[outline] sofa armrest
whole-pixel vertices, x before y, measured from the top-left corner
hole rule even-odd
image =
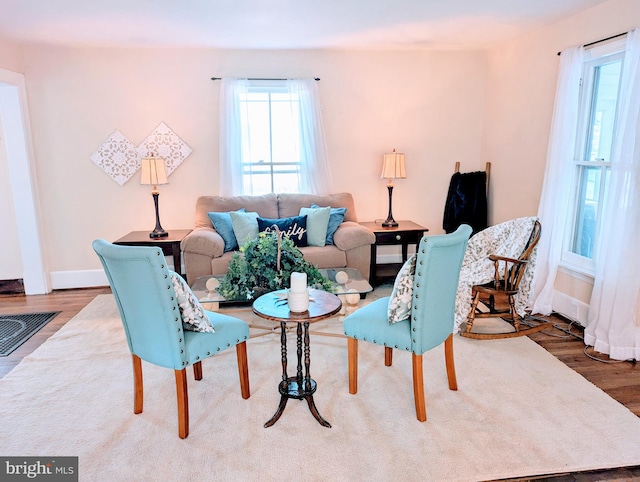
[[[345,251],[362,246],[370,245],[375,243],[375,236],[373,232],[367,228],[355,222],[350,221],[342,222],[334,235],[334,244],[341,250]]]
[[[208,256],[211,258],[221,257],[224,252],[224,239],[212,228],[199,228],[192,231],[189,235],[185,237],[181,243],[181,248],[184,253],[190,253]]]

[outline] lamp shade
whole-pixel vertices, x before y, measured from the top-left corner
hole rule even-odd
[[[160,157],[156,157],[152,156],[143,158],[141,161],[142,165],[141,184],[146,185],[154,185],[166,184],[168,183],[164,158]]]
[[[406,178],[405,161],[405,157],[404,153],[397,153],[394,148],[393,153],[385,154],[384,157],[381,178],[392,179],[402,179]]]

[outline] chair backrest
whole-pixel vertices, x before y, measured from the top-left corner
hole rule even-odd
[[[412,343],[412,352],[420,354],[440,344],[453,332],[456,295],[461,267],[468,240],[472,232],[472,228],[464,223],[454,232],[450,234],[430,236],[424,237],[419,244],[415,271],[411,314],[410,318]]]
[[[131,353],[151,363],[172,369],[183,369],[185,360],[182,321],[167,264],[161,249],[154,247],[138,247],[114,245],[102,239],[93,241],[93,247],[103,266],[116,300]]]
[[[505,278],[505,289],[518,291],[520,282],[529,263],[515,263],[509,268],[509,272]],[[537,219],[534,224],[530,235],[523,251],[518,259],[521,261],[529,261],[530,257],[538,242],[541,234],[541,224]]]

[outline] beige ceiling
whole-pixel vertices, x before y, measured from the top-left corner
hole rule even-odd
[[[25,42],[48,43],[71,46],[148,46],[259,49],[353,48],[398,49],[428,48],[449,49],[480,48],[515,37],[523,32],[540,27],[594,6],[606,0],[44,0],[0,0],[0,36]]]

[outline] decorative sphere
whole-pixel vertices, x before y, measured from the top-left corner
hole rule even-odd
[[[356,289],[350,289],[345,296],[346,300],[349,305],[356,305],[360,299],[360,296]]]
[[[349,278],[348,274],[344,271],[338,271],[335,275],[335,281],[339,284],[346,284],[349,279]]]
[[[208,291],[213,291],[220,285],[220,281],[217,279],[212,277],[207,280],[205,284]]]

